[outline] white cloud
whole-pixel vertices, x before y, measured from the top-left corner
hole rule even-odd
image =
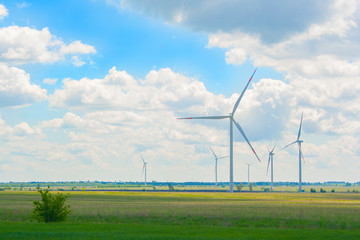
[[[67,45],[65,45],[61,46],[61,50],[60,51],[64,54],[83,54],[96,53],[96,51],[94,47],[90,45],[84,44],[79,41],[75,41]]]
[[[43,83],[50,85],[52,85],[57,84],[55,83],[59,80],[56,78],[45,78],[44,80],[43,78]]]
[[[8,12],[6,8],[3,4],[0,4],[0,19],[1,21],[4,17],[8,16]]]
[[[84,65],[85,64],[87,63],[83,61],[82,61],[80,57],[78,56],[73,56],[71,59],[71,63],[77,67],[80,67]]]
[[[28,104],[41,101],[47,99],[47,91],[39,86],[34,84],[30,83],[30,75],[25,72],[25,71],[15,67],[10,67],[4,64],[0,64],[0,107],[12,106],[16,106]]]
[[[17,65],[27,63],[33,63],[37,62],[42,63],[52,63],[64,59],[66,55],[83,54],[96,53],[95,48],[89,45],[81,43],[80,41],[75,41],[67,45],[56,37],[51,34],[48,28],[44,28],[40,30],[27,27],[10,26],[1,28],[0,29],[0,61]],[[73,63],[78,65],[80,63],[79,59]]]

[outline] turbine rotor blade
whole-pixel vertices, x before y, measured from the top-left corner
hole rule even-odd
[[[233,116],[243,96],[245,92],[253,77],[257,69],[256,68],[252,75],[244,89],[238,99],[235,104],[232,112],[232,116]]]
[[[145,164],[145,162],[141,154],[141,158],[144,164]]]
[[[270,152],[269,147],[267,145],[267,149],[270,154]]]
[[[300,125],[298,135],[297,141],[298,140],[300,139],[301,130],[302,126],[303,114],[304,113],[302,113]]]
[[[297,142],[298,141],[295,141],[285,146],[282,150],[283,150],[289,146]]]
[[[222,156],[224,157],[220,157],[217,159],[221,159],[229,157],[230,156]]]
[[[302,159],[305,164],[305,160],[301,149],[301,145],[299,143],[299,148]]]
[[[268,173],[270,161],[271,156],[269,154],[269,157],[267,167],[267,171],[266,176]]]
[[[273,152],[275,148],[275,146],[274,146],[270,153],[273,155],[275,154]]]
[[[203,117],[193,117],[177,118],[178,119],[222,119],[231,117],[229,116],[205,116]]]
[[[233,118],[233,121],[240,132],[250,147],[255,155],[259,161],[260,163],[261,161],[253,148],[251,144],[246,136],[245,132],[243,130],[239,124],[240,123],[237,123]]]
[[[210,145],[209,146],[209,147],[215,158],[217,158],[217,157]]]

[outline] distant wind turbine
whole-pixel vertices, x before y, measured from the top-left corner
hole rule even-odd
[[[250,186],[250,166],[254,163],[247,163],[248,169],[248,186]]]
[[[267,168],[267,175],[268,173],[270,161],[271,163],[271,190],[273,190],[273,160],[275,145],[271,151],[270,151],[268,147],[269,156]]]
[[[237,108],[244,94],[254,75],[256,71],[256,68],[252,75],[244,89],[234,105],[233,110],[228,116],[213,116],[195,117],[177,118],[180,119],[222,119],[229,118],[230,122],[230,192],[233,192],[233,123],[234,123],[248,144],[259,161],[261,162],[255,151],[251,145],[249,141],[241,127],[234,119],[234,115]]]
[[[217,155],[216,155],[210,145],[209,147],[214,156],[215,160],[215,186],[217,186],[217,163],[219,159],[226,158],[230,156],[217,157]]]
[[[300,125],[298,135],[297,140],[289,144],[282,149],[284,149],[291,145],[295,143],[298,143],[299,153],[299,192],[302,192],[302,176],[301,159],[305,160],[304,159],[301,149],[301,143],[304,141],[300,140],[301,129],[302,127],[303,113],[302,113]]]
[[[144,185],[146,186],[147,181],[146,183],[146,178],[147,174],[146,176],[146,170],[147,162],[145,162],[141,154],[141,158],[143,162],[143,167],[142,176],[145,172],[145,178]]]

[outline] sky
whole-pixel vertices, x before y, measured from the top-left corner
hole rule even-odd
[[[255,69],[256,73],[239,105],[234,118],[240,124],[261,160],[257,160],[238,130],[234,128],[234,181],[247,181],[247,163],[253,163],[250,168],[250,181],[271,181],[267,173],[268,149],[275,146],[274,167],[274,181],[298,181],[298,149],[295,144],[283,150],[284,146],[296,140],[302,113],[303,121],[301,136],[304,159],[302,171],[303,182],[345,181],[358,183],[360,167],[360,30],[360,2],[355,0],[292,0],[236,0],[181,0],[177,1],[157,0],[95,0],[13,1],[0,1],[0,182],[23,181],[143,181],[141,154],[147,162],[147,181],[178,182],[195,181],[214,182],[214,159],[208,145],[220,156],[229,155],[229,120],[178,120],[179,117],[226,115],[231,112],[236,101]],[[218,162],[218,181],[229,181],[229,159],[225,158]]]

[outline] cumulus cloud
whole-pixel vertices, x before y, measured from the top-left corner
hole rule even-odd
[[[95,53],[96,51],[94,47],[80,42],[81,41],[75,41],[69,44],[66,44],[51,34],[48,28],[44,28],[40,30],[27,27],[11,26],[0,28],[0,61],[18,65],[20,64],[37,62],[42,63],[52,63],[64,59],[68,55],[75,55],[77,59],[79,59],[78,54],[84,54]],[[79,61],[75,61],[74,64],[79,64]]]
[[[122,10],[129,9],[140,13],[147,16],[161,19],[169,23],[178,24],[196,31],[201,31],[209,33],[242,31],[260,36],[261,40],[265,42],[276,42],[298,32],[302,32],[314,23],[321,23],[323,19],[333,10],[329,7],[333,1],[324,5],[322,1],[302,1],[298,0],[294,1],[279,0],[275,1],[264,1],[260,0],[252,1],[239,1],[235,0],[223,1],[219,0],[211,1],[202,0],[196,1],[187,0],[175,1],[158,0],[149,2],[145,0],[136,1],[122,0],[107,0],[107,3],[117,7]]]
[[[6,8],[3,4],[0,4],[0,20],[1,20],[8,15],[8,12]]]
[[[41,101],[47,99],[47,91],[39,86],[31,83],[30,80],[30,75],[23,70],[16,67],[10,67],[4,64],[0,64],[0,107],[13,106],[18,106],[32,103]]]
[[[210,113],[219,112],[223,107],[213,103],[217,98],[219,103],[228,104],[228,101],[222,96],[217,96],[207,91],[203,83],[195,79],[189,78],[176,73],[169,69],[162,69],[158,71],[153,70],[146,76],[144,80],[137,80],[124,71],[119,71],[114,67],[109,72],[109,74],[102,79],[92,79],[84,78],[79,80],[65,79],[63,89],[57,90],[49,97],[50,105],[56,107],[82,108],[95,109],[101,109],[105,108],[110,109],[116,108],[146,110],[152,110],[156,109],[160,110],[169,109],[173,109],[181,111],[195,112],[199,110],[199,113]],[[198,109],[200,105],[202,110]]]

